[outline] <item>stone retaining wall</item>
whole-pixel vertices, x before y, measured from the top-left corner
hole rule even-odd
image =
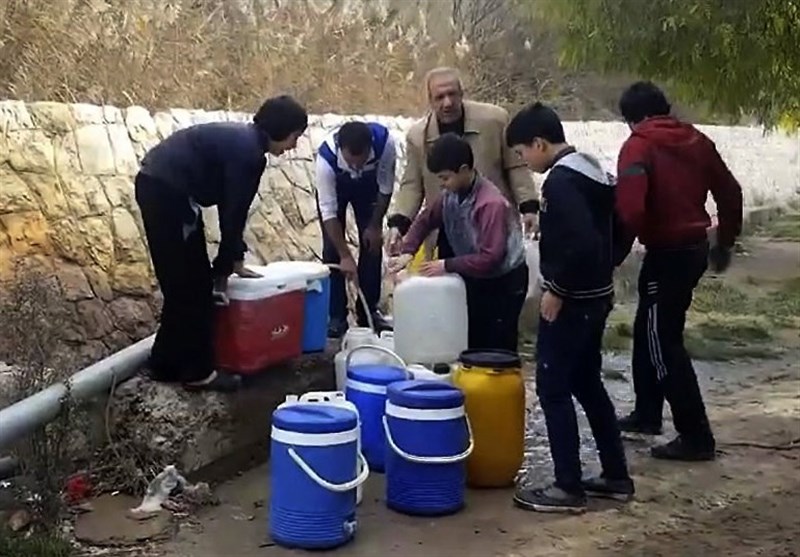
[[[139,106],[122,109],[108,106],[0,101],[0,273],[8,274],[17,256],[34,257],[59,278],[65,300],[71,304],[76,328],[68,333],[72,341],[81,345],[87,359],[94,359],[151,333],[158,307],[154,281],[133,196],[133,177],[146,150],[174,130],[195,123],[219,120],[248,120],[247,114],[179,110],[151,113]],[[258,197],[252,207],[246,235],[253,261],[314,258],[319,252],[320,242],[312,184],[313,150],[328,132],[349,117],[328,114],[312,117],[309,129],[294,152],[281,160],[270,159]],[[744,186],[747,205],[784,204],[800,190],[800,147],[797,136],[772,135],[764,137],[760,129],[739,127],[706,127]],[[611,171],[619,147],[628,129],[621,123],[571,122],[567,124],[568,139],[579,147],[596,153]],[[413,121],[407,118],[367,116],[389,126],[398,141],[402,164],[405,132]],[[219,239],[215,212],[205,212],[211,250]]]

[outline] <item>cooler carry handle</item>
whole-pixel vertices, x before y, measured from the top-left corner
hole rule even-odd
[[[408,371],[406,362],[397,354],[393,351],[382,346],[376,345],[362,345],[354,348],[348,352],[345,362],[345,370],[349,369],[352,356],[360,350],[370,350],[379,352],[390,356],[397,360],[406,375],[408,379],[413,379],[413,374]]]
[[[383,426],[385,431],[386,439],[391,449],[399,456],[409,462],[420,464],[452,464],[460,462],[468,458],[474,449],[474,439],[470,423],[468,417],[464,416],[466,422],[469,435],[469,444],[466,450],[459,454],[450,456],[440,456],[438,457],[413,455],[404,451],[397,446],[392,436],[386,414],[383,417]]]
[[[358,465],[361,471],[357,477],[351,481],[340,484],[335,484],[327,481],[314,471],[302,458],[293,447],[288,447],[288,454],[307,476],[321,487],[329,491],[340,493],[350,491],[359,487],[369,478],[369,468],[363,454],[359,451],[357,456],[358,460]]]

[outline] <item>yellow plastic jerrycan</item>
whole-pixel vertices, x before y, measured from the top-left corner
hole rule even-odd
[[[500,350],[467,350],[461,354],[459,364],[453,376],[453,384],[461,389],[465,396],[465,405],[474,440],[474,449],[467,461],[467,484],[472,487],[505,487],[512,486],[523,461],[525,426],[525,391],[520,358],[516,353]]]

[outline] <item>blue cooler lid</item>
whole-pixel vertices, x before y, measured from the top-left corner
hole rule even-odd
[[[360,364],[349,367],[347,371],[347,378],[350,379],[372,385],[384,386],[408,379],[408,374],[404,369],[399,367],[379,364]]]
[[[464,395],[462,391],[446,382],[440,381],[418,380],[408,380],[391,384],[387,389],[388,401],[398,406],[419,409],[435,409],[456,408],[464,404]]]
[[[350,409],[323,404],[314,403],[312,404],[293,404],[276,410],[273,414],[273,426],[283,430],[301,433],[335,433],[352,430],[357,426],[357,415]]]

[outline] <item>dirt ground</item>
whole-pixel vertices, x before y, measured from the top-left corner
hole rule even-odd
[[[776,342],[784,351],[781,358],[697,364],[721,455],[716,462],[694,464],[659,462],[648,457],[649,443],[639,439],[625,440],[638,493],[635,501],[624,506],[592,500],[589,513],[577,517],[540,515],[514,509],[509,490],[468,492],[468,507],[458,515],[434,520],[408,517],[392,513],[383,506],[383,477],[376,475],[370,479],[360,511],[357,540],[333,553],[353,557],[383,554],[402,556],[457,555],[465,557],[498,557],[638,555],[767,555],[772,557],[800,555],[800,385],[800,335],[795,331],[782,331]],[[219,555],[273,557],[298,554],[273,545],[267,535],[268,466],[246,472],[217,490],[223,503],[182,526],[176,539],[154,551],[153,555],[184,557],[215,557]],[[776,282],[800,276],[800,243],[756,241],[749,256],[739,258],[727,281],[752,285],[754,277]],[[550,466],[543,426],[531,385],[529,389],[530,418],[526,483],[549,482]],[[627,369],[619,379],[607,381],[620,413],[631,407],[632,390]],[[597,469],[588,431],[584,435],[586,470]]]

